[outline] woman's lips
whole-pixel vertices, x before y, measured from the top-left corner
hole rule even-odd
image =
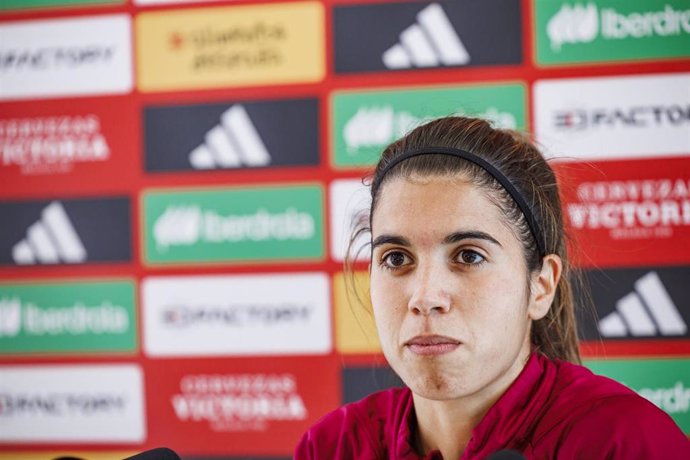
[[[405,345],[410,351],[418,355],[427,356],[439,355],[449,353],[458,348],[461,344],[461,342],[455,339],[449,337],[437,335],[424,335],[422,336],[417,336],[406,342]]]

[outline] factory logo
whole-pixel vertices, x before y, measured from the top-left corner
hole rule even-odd
[[[107,15],[84,18],[8,22],[0,26],[0,36],[4,37],[0,45],[0,77],[3,83],[0,99],[4,100],[46,97],[99,94],[120,94],[129,92],[133,84],[131,56],[131,35],[130,18],[126,15]],[[28,42],[24,37],[33,37],[24,47],[15,44]],[[85,42],[84,37],[91,37],[91,42]]]

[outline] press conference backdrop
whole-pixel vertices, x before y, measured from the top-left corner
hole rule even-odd
[[[301,433],[325,412],[374,390],[401,383],[384,365],[368,308],[346,293],[342,264],[350,221],[368,199],[361,181],[385,145],[428,118],[455,113],[483,116],[502,127],[532,132],[550,157],[562,183],[564,213],[596,312],[581,314],[583,353],[590,368],[626,383],[669,413],[686,433],[690,433],[690,6],[687,0],[498,0],[470,1],[306,0],[302,1],[88,0],[1,0],[0,17],[0,458],[36,459],[68,454],[97,459],[116,458],[164,444],[188,458],[288,458]],[[354,276],[366,300],[366,252]]]

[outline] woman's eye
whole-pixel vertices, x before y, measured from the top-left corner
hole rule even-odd
[[[485,259],[482,255],[475,251],[471,250],[463,250],[458,253],[457,259],[460,263],[468,265],[476,265],[481,263],[485,261]]]
[[[405,254],[401,252],[390,252],[384,256],[382,260],[382,264],[388,268],[398,268],[404,266],[410,262],[410,258]]]

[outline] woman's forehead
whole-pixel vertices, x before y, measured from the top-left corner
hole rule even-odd
[[[465,227],[490,228],[499,224],[504,224],[500,210],[482,187],[476,185],[461,176],[427,176],[423,177],[398,177],[386,182],[381,189],[372,218],[373,231],[397,228],[414,228],[418,227],[437,230],[453,229],[459,226]]]

